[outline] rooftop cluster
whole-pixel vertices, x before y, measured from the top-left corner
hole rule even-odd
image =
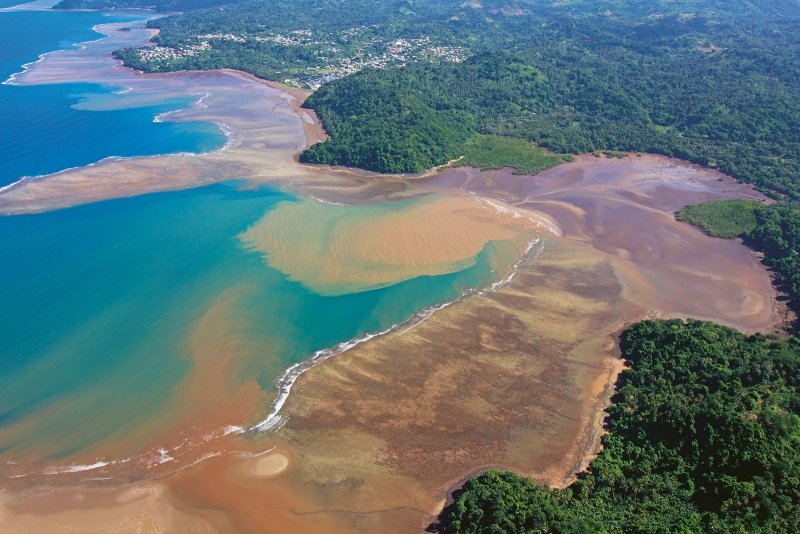
[[[152,62],[161,62],[193,56],[200,55],[203,51],[211,49],[211,46],[206,40],[197,45],[188,45],[177,49],[159,46],[142,48],[139,53],[143,61]]]
[[[325,34],[315,34],[310,30],[298,30],[284,34],[259,35],[224,33],[213,33],[197,35],[193,38],[195,44],[175,48],[157,47],[142,48],[139,52],[140,60],[162,68],[175,61],[199,55],[214,48],[236,46],[257,47],[263,44],[276,45],[284,47],[300,47],[307,50],[303,66],[281,61],[285,67],[275,73],[289,75],[283,82],[296,86],[315,90],[325,83],[359,71],[365,68],[381,69],[386,67],[403,66],[417,61],[446,62],[461,62],[468,56],[465,48],[453,46],[438,46],[432,42],[430,37],[389,39],[372,35],[373,26],[362,26]]]

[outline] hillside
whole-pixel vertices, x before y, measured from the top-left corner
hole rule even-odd
[[[767,190],[790,194],[800,188],[800,56],[800,4],[795,0],[769,1],[758,5],[742,0],[722,4],[705,0],[646,2],[592,0],[547,4],[532,2],[377,1],[279,0],[250,2],[153,20],[150,25],[161,30],[155,48],[117,52],[127,65],[149,72],[189,69],[237,68],[268,79],[319,90],[307,103],[318,111],[333,139],[304,153],[303,161],[357,166],[383,172],[416,172],[465,155],[467,144],[480,133],[522,139],[557,154],[606,150],[655,152],[710,166]]]
[[[800,525],[800,382],[800,342],[795,338],[784,341],[744,335],[727,327],[696,321],[645,321],[632,325],[622,336],[623,354],[631,368],[623,372],[618,392],[609,411],[609,431],[604,440],[604,450],[591,464],[586,475],[564,490],[550,490],[512,473],[492,471],[469,480],[445,514],[447,531],[456,534],[477,534],[501,532],[551,533],[702,532],[796,532]]]

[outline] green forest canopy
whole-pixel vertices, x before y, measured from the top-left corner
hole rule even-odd
[[[775,270],[775,282],[788,293],[794,306],[800,310],[800,257],[797,252],[800,248],[800,204],[793,201],[783,201],[766,206],[760,202],[740,200],[722,200],[683,208],[676,213],[676,218],[687,221],[701,228],[710,235],[718,237],[741,237],[752,247],[764,253],[763,263]]]
[[[410,55],[405,67],[370,69],[325,84],[307,103],[319,112],[333,139],[305,153],[305,161],[351,165],[391,172],[416,172],[464,155],[466,143],[478,133],[520,138],[556,153],[578,153],[596,150],[647,151],[674,156],[716,168],[740,179],[786,194],[800,191],[800,60],[800,4],[797,0],[731,1],[692,0],[639,2],[634,0],[511,3],[497,0],[474,3],[460,1],[334,0],[261,0],[154,20],[149,25],[160,28],[159,45],[178,49],[207,41],[211,49],[163,61],[142,61],[134,50],[119,53],[130,66],[146,70],[238,68],[271,80],[302,79],[310,72],[324,73],[356,54],[378,54],[397,39],[429,39],[429,47],[460,47],[468,61],[455,63]],[[303,30],[312,36],[281,45],[274,37]],[[369,106],[352,113],[356,101]],[[199,38],[205,35],[229,35],[225,38]]]
[[[510,533],[747,532],[798,532],[800,520],[800,339],[782,341],[758,335],[746,336],[729,328],[697,320],[642,321],[631,326],[622,336],[622,351],[631,368],[622,373],[619,390],[609,411],[609,428],[601,454],[591,463],[586,475],[564,490],[549,490],[509,472],[491,471],[468,481],[445,516],[449,532],[456,534]]]
[[[576,0],[560,2],[486,0],[479,3],[447,0],[259,0],[154,20],[149,26],[161,29],[157,44],[180,52],[205,42],[210,46],[148,62],[134,49],[117,53],[128,65],[147,71],[233,67],[275,81],[314,79],[325,83],[306,103],[318,112],[332,139],[312,147],[301,156],[304,161],[349,165],[390,172],[417,172],[460,157],[486,167],[507,163],[532,173],[564,158],[558,154],[598,151],[644,151],[670,155],[712,167],[769,191],[800,196],[800,3],[796,0],[732,1],[696,0]],[[693,321],[645,321],[630,328],[623,336],[623,350],[631,366],[610,409],[610,429],[603,451],[582,479],[561,492],[541,488],[510,473],[488,473],[467,482],[448,518],[452,532],[789,532],[800,528],[798,388],[800,343],[744,335],[721,326]],[[797,253],[800,236],[800,211],[787,201],[771,207],[735,207],[736,220],[723,225],[717,208],[687,211],[687,219],[727,234],[739,231],[765,251],[765,263],[777,268],[796,300],[800,294]],[[422,53],[332,81],[352,61],[370,62],[401,38],[421,42]],[[459,49],[450,60],[425,52],[431,47]]]
[[[675,215],[677,220],[686,221],[701,228],[705,233],[713,237],[732,238],[746,236],[755,229],[758,224],[755,211],[765,205],[759,201],[736,199],[710,202],[702,204],[685,206],[677,211]]]

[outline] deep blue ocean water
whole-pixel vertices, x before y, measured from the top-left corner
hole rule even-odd
[[[188,123],[153,122],[154,117],[163,112],[186,107],[189,99],[173,99],[155,106],[102,112],[72,109],[87,94],[106,94],[118,89],[92,84],[59,84],[29,87],[0,84],[0,169],[0,188],[25,176],[36,176],[92,163],[109,156],[131,156],[186,152],[204,152],[220,147],[225,141],[225,136],[216,125],[205,123]],[[91,12],[16,11],[0,13],[0,81],[21,70],[23,65],[37,60],[40,54],[55,50],[72,48],[73,44],[102,37],[92,27],[102,22],[134,20],[131,16],[108,16],[102,13]]]
[[[236,184],[218,184],[209,187],[100,202],[36,215],[0,217],[0,456],[59,458],[79,453],[90,454],[99,443],[130,443],[131,453],[141,444],[143,428],[158,420],[161,432],[182,415],[181,384],[192,379],[196,353],[216,349],[204,336],[235,352],[235,363],[220,380],[233,385],[256,381],[265,392],[273,393],[273,382],[286,366],[343,341],[396,324],[425,307],[459,296],[466,287],[479,287],[495,280],[490,243],[465,270],[441,276],[422,276],[379,289],[331,297],[318,294],[267,265],[261,254],[243,245],[239,235],[281,202],[294,202],[298,197],[275,189],[239,190]],[[27,87],[0,85],[0,185],[20,178],[91,163],[105,157],[208,150],[223,143],[220,131],[203,124],[152,123],[154,115],[182,104],[175,100],[155,107],[108,111],[82,111],[73,108],[80,94],[108,92],[113,89],[86,84]],[[0,12],[0,76],[5,78],[42,53],[98,36],[90,27],[109,18],[100,13]],[[219,307],[221,315],[203,327],[203,317]],[[309,224],[308,233],[321,230]]]

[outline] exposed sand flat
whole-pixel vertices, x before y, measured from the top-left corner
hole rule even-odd
[[[284,472],[289,467],[289,461],[287,457],[281,454],[275,453],[256,459],[253,463],[250,472],[251,475],[257,478],[263,478],[276,476]]]
[[[20,4],[15,6],[4,8],[0,8],[0,12],[27,11],[34,11],[49,10],[59,2],[55,0],[34,0],[34,1]]]
[[[44,56],[41,61],[28,66],[23,73],[12,76],[11,83],[23,85],[75,82],[94,82],[111,84],[125,91],[124,96],[79,103],[82,109],[110,109],[134,106],[148,97],[158,99],[191,95],[198,99],[192,108],[165,115],[158,120],[216,122],[227,133],[229,145],[224,150],[201,155],[165,156],[104,160],[88,167],[73,169],[42,177],[24,179],[12,186],[0,189],[0,212],[8,214],[45,211],[103,199],[185,188],[234,179],[250,179],[256,182],[284,182],[303,179],[307,174],[293,162],[293,155],[306,146],[307,141],[325,138],[313,111],[298,108],[307,93],[295,90],[287,91],[276,85],[257,81],[252,76],[234,71],[224,71],[146,76],[119,67],[119,62],[105,55],[119,47],[143,44],[151,34],[142,28],[123,33],[116,30],[131,23],[100,25],[97,30],[107,34],[107,38],[87,43],[79,50],[62,51]]]
[[[714,171],[663,157],[647,155],[622,159],[581,156],[574,163],[550,169],[534,177],[516,176],[507,170],[482,172],[471,169],[448,170],[426,181],[426,185],[435,189],[465,191],[500,199],[518,207],[540,211],[557,222],[567,240],[582,242],[605,254],[620,279],[630,282],[625,290],[625,297],[648,307],[653,315],[659,317],[686,316],[717,321],[749,332],[768,330],[777,320],[774,291],[763,267],[750,251],[732,240],[710,239],[697,228],[674,220],[674,212],[682,206],[725,198],[764,198],[749,186],[738,183]]]
[[[616,159],[582,157],[533,177],[460,168],[413,180],[297,165],[291,158],[313,132],[296,103],[277,90],[234,72],[138,76],[86,48],[90,52],[54,54],[19,79],[20,83],[63,82],[79,70],[86,80],[135,81],[131,94],[208,94],[196,108],[171,115],[164,120],[212,120],[224,122],[233,135],[229,149],[204,156],[171,156],[113,161],[24,182],[0,193],[0,211],[14,213],[51,209],[106,198],[194,186],[241,177],[253,184],[278,183],[323,200],[355,207],[330,206],[306,198],[287,211],[275,210],[241,236],[296,278],[321,288],[354,280],[367,286],[432,272],[463,260],[490,240],[525,241],[531,231],[543,236],[542,252],[525,257],[509,284],[452,304],[412,327],[371,339],[308,370],[298,378],[282,410],[282,427],[269,434],[239,435],[237,430],[183,447],[180,436],[257,421],[268,408],[269,396],[253,383],[239,384],[234,380],[244,355],[229,311],[239,296],[234,291],[214,302],[187,341],[195,371],[176,391],[176,402],[194,407],[181,425],[141,439],[144,443],[170,443],[169,458],[146,473],[131,461],[85,470],[41,474],[0,479],[0,530],[4,532],[182,532],[320,533],[421,532],[440,510],[449,488],[471,472],[493,466],[512,468],[554,485],[565,485],[599,445],[599,423],[611,383],[620,368],[615,337],[626,324],[648,317],[698,317],[752,331],[769,331],[779,320],[769,276],[752,253],[734,241],[714,240],[671,216],[682,205],[724,198],[761,198],[754,191],[714,172],[660,157]],[[293,217],[318,217],[320,228],[332,228],[329,250],[290,234]],[[347,219],[368,202],[401,201],[391,217]]]
[[[220,514],[212,512],[188,514],[180,511],[171,504],[163,486],[154,484],[147,484],[121,490],[84,490],[70,494],[70,498],[56,502],[48,498],[34,497],[21,506],[6,495],[0,493],[0,530],[5,534],[27,534],[31,533],[70,534],[77,532],[88,534],[155,534],[179,532],[190,534],[207,534],[232,531],[226,519]]]

